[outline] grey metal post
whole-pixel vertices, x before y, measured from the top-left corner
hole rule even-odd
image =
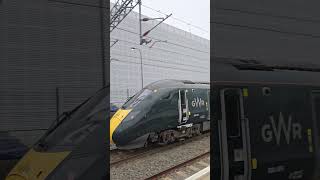
[[[141,10],[142,0],[139,0],[139,23],[140,37],[140,44],[141,46],[143,42],[142,39],[142,23],[141,14]]]
[[[140,55],[140,59],[141,71],[141,80],[142,90],[144,86],[143,83],[143,64],[142,57],[142,53],[141,49],[133,47],[132,46],[131,50],[139,50]]]
[[[138,49],[140,54],[140,58],[141,62],[140,60],[141,70],[141,78],[142,90],[144,86],[144,85],[143,81],[144,83],[143,78],[143,64],[142,57],[142,53],[140,49]]]

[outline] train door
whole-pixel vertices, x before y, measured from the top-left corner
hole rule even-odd
[[[222,176],[222,180],[251,180],[251,175],[250,152],[249,131],[248,120],[244,116],[243,95],[243,89],[224,89],[220,91],[221,115],[221,121],[218,122],[220,139],[220,153]]]
[[[319,179],[320,177],[320,152],[319,148],[320,144],[320,91],[317,91],[312,93],[313,112],[314,126],[318,128],[315,128],[315,134],[316,134],[314,138],[315,142],[316,158],[315,174],[315,178]]]
[[[189,118],[189,111],[188,104],[188,100],[187,96],[188,90],[179,90],[179,98],[178,102],[179,114],[179,124],[182,124],[187,122]]]
[[[210,104],[210,90],[211,89],[207,90],[207,110],[208,112],[207,119],[210,120],[210,111],[211,113]]]

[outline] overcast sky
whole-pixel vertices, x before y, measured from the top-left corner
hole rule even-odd
[[[172,16],[168,18],[165,22],[166,23],[176,27],[192,33],[207,39],[210,39],[210,0],[142,0],[142,5],[153,8],[154,10],[159,10],[163,13],[169,14],[172,13]],[[164,17],[164,15],[155,11],[142,6],[142,14],[152,17]],[[138,6],[133,10],[138,12]],[[116,2],[116,0],[111,0],[111,2]],[[181,22],[181,20],[187,22],[185,23]],[[188,23],[192,25],[188,25]]]

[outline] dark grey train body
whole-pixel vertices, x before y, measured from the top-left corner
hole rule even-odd
[[[211,160],[213,169],[212,173],[213,179],[220,179],[224,180],[235,179],[283,180],[290,179],[315,180],[320,178],[320,79],[320,68],[315,66],[309,66],[263,63],[256,61],[237,59],[223,59],[215,58],[213,71],[214,75],[211,84],[211,100],[214,104],[212,110]]]
[[[189,81],[167,80],[161,80],[147,86],[126,102],[110,121],[110,140],[120,148],[126,148],[128,149],[142,147],[148,143],[152,142],[165,143],[172,141],[185,136],[191,136],[210,129],[210,106],[209,97],[210,93],[209,88],[209,84],[201,83],[196,83]]]
[[[107,149],[107,145],[105,137],[106,129],[106,123],[108,118],[109,106],[109,100],[108,87],[105,87],[100,90],[97,93],[69,112],[64,113],[48,130],[41,138],[24,156],[11,171],[7,177],[7,180],[30,180],[37,179],[41,180],[66,179],[105,179],[107,176],[107,159],[105,151]]]

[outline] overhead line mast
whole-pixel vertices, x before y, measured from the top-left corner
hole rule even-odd
[[[110,18],[110,32],[112,32],[130,12],[134,9],[136,5],[140,3],[141,0],[136,1],[132,0],[118,0],[112,8],[110,12],[111,17]]]
[[[145,37],[153,30],[159,25],[172,15],[172,12],[170,15],[166,15],[166,17],[150,18],[144,18],[142,19],[141,7],[142,3],[141,0],[133,1],[135,0],[117,0],[117,1],[114,5],[110,11],[110,33],[121,23],[123,19],[125,19],[128,14],[139,4],[139,27],[140,45],[147,44],[151,42],[153,40],[146,40]],[[162,20],[157,23],[157,24],[147,31],[142,34],[142,21],[156,20],[160,19]],[[111,47],[115,45],[118,41],[116,41],[112,43]],[[165,41],[160,41],[163,42],[167,42]],[[150,48],[154,45],[155,44],[153,44]]]

